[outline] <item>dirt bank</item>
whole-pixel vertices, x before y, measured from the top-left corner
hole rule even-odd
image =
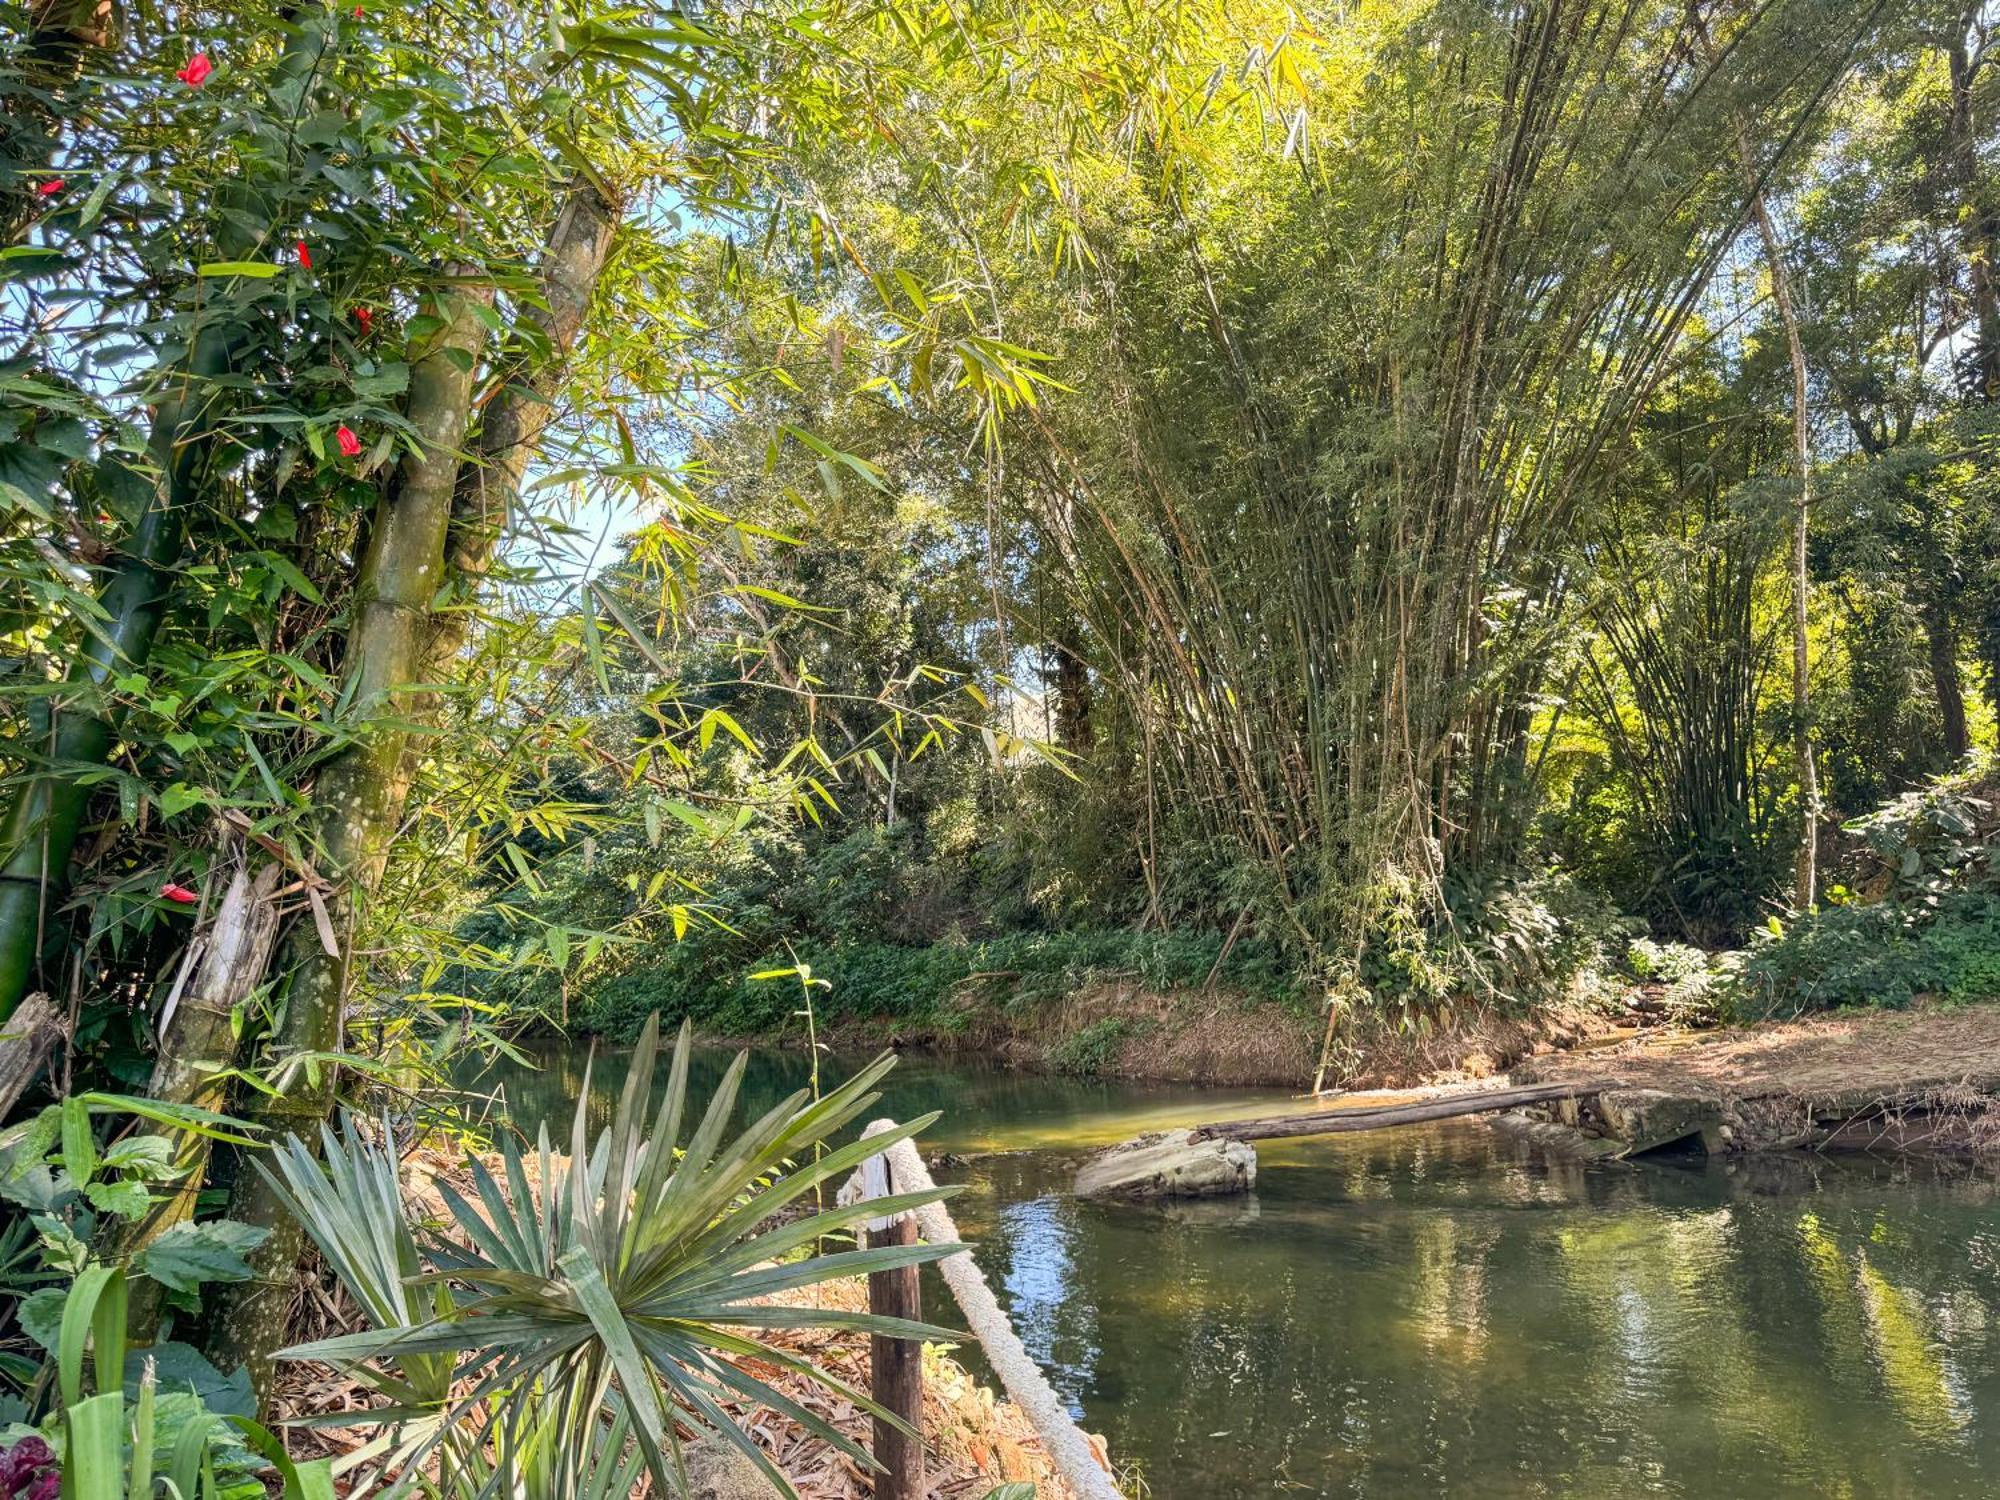
[[[826,1028],[821,1040],[846,1051],[892,1045],[946,1053],[972,1053],[1029,1071],[1232,1087],[1309,1088],[1318,1062],[1325,1019],[1279,1003],[1251,1001],[1229,991],[1201,989],[1156,990],[1135,982],[1109,981],[1077,990],[1059,1001],[1019,1010],[969,1009],[950,1027],[918,1027],[886,1021],[845,1022]],[[1550,1006],[1526,1016],[1504,1015],[1488,1007],[1465,1006],[1444,1023],[1411,1032],[1376,1014],[1350,1018],[1337,1031],[1328,1087],[1377,1088],[1494,1076],[1533,1054],[1586,1043],[1605,1034],[1609,1026],[1600,1014],[1581,1006]],[[741,1046],[799,1045],[800,1038],[711,1038]]]
[[[1748,1150],[1806,1146],[1834,1149],[1982,1151],[2000,1147],[2000,1005],[1957,1007],[1922,1006],[1899,1012],[1874,1011],[1703,1033],[1651,1032],[1617,1046],[1534,1058],[1513,1070],[1514,1081],[1527,1083],[1614,1078],[1625,1088],[1650,1090],[1719,1107],[1727,1149]]]

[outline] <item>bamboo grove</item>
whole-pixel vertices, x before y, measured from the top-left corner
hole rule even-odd
[[[1254,924],[1303,952],[1335,993],[1379,990],[1383,955],[1433,993],[1490,983],[1475,931],[1485,897],[1537,869],[1607,858],[1590,778],[1616,783],[1618,842],[1654,876],[1614,880],[1617,903],[1698,941],[1737,942],[1767,914],[1815,905],[1819,846],[1917,768],[1873,781],[1850,758],[1823,793],[1818,739],[1876,736],[1863,758],[1878,761],[1896,732],[1823,707],[1858,618],[1894,614],[1932,665],[1904,715],[1935,714],[1943,744],[1915,758],[1935,772],[1971,748],[1961,657],[1989,635],[1993,580],[1984,452],[1990,107],[1983,9],[1848,4],[1751,6],[1554,5],[1496,17],[1480,5],[1360,5],[1331,18],[1231,9],[1236,28],[1177,37],[1168,55],[1180,102],[1170,130],[1122,136],[1059,179],[982,161],[991,137],[1058,129],[1031,96],[893,119],[906,164],[866,176],[834,153],[816,178],[861,256],[976,295],[991,337],[1049,347],[1060,394],[1020,387],[1021,413],[987,444],[960,511],[994,624],[969,651],[1002,676],[1037,642],[1051,730],[1121,813],[1140,922],[1178,920],[1172,886],[1232,884],[1203,921]],[[1855,557],[1902,546],[1909,579],[1851,572]],[[1888,490],[1911,518],[1885,527]]]
[[[343,1099],[410,1111],[461,1047],[493,1044],[671,951],[813,987],[792,941],[865,885],[863,827],[927,870],[885,879],[855,927],[909,949],[969,930],[1199,929],[1217,939],[1207,983],[1254,946],[1311,997],[1393,1008],[1530,990],[1586,907],[1718,945],[1824,897],[1823,853],[1849,818],[1990,743],[2000,679],[2000,540],[1989,451],[2000,376],[1992,15],[1931,0],[1356,0],[1348,5],[798,2],[651,8],[471,0],[258,7],[37,0],[6,6],[0,235],[0,1006],[58,1018],[66,1090],[96,1084],[309,1142]],[[281,1182],[194,1128],[176,1134],[175,1186],[118,1232],[133,1257],[225,1195],[258,1244],[207,1314],[210,1352],[262,1375],[283,1339],[306,1233]]]

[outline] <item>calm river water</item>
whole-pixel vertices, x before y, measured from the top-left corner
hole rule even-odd
[[[968,1184],[952,1211],[1052,1382],[1120,1461],[1137,1464],[1157,1500],[1263,1496],[1422,1497],[1982,1497],[2000,1495],[2000,1214],[1995,1181],[1957,1168],[1853,1158],[1572,1165],[1474,1122],[1262,1146],[1255,1198],[1156,1208],[1075,1203],[1066,1190],[1078,1154],[1147,1129],[1256,1110],[1277,1096],[1042,1078],[951,1060],[906,1058],[875,1115],[945,1111],[924,1149],[984,1154],[940,1178]],[[581,1049],[494,1074],[516,1121],[565,1128],[583,1087]],[[768,1105],[804,1081],[804,1057],[770,1052],[752,1060],[744,1108]],[[599,1057],[589,1103],[604,1115],[624,1068],[617,1054]],[[940,1285],[927,1288],[927,1314],[949,1323],[954,1312]]]

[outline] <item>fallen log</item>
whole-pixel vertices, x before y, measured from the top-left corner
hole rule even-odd
[[[1597,1079],[1483,1090],[1415,1102],[1354,1109],[1329,1109],[1304,1114],[1202,1125],[1190,1131],[1190,1140],[1223,1139],[1242,1141],[1366,1131],[1508,1109],[1570,1097],[1595,1094],[1621,1086],[1617,1079]]]

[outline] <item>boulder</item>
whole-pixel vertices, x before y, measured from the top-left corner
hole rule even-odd
[[[1191,1131],[1185,1128],[1142,1137],[1104,1152],[1086,1164],[1078,1174],[1074,1190],[1078,1197],[1118,1197],[1140,1199],[1209,1197],[1247,1192],[1255,1184],[1256,1156],[1253,1148],[1244,1142],[1222,1139],[1191,1140]]]

